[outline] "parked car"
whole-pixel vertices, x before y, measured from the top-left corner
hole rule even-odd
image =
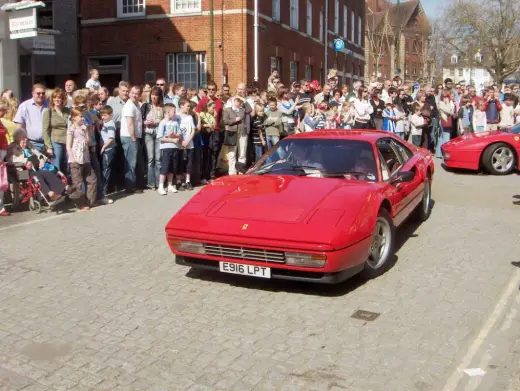
[[[510,129],[503,131],[489,131],[474,133],[470,133],[456,138],[441,146],[444,161],[446,168],[476,170],[474,171],[484,170],[494,175],[506,175],[511,173],[518,168],[518,164],[520,151],[520,123]]]

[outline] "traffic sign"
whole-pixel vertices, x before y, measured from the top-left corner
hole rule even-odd
[[[334,49],[334,50],[338,52],[342,51],[345,47],[345,44],[343,40],[338,38],[336,39],[335,39],[333,43]]]

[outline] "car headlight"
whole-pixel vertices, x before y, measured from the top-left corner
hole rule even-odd
[[[172,240],[172,246],[177,250],[181,252],[191,253],[198,254],[205,254],[206,252],[203,243],[189,241],[179,240]]]
[[[306,267],[313,267],[320,268],[325,266],[326,260],[326,254],[311,254],[301,253],[285,252],[286,264],[288,265]]]
[[[444,159],[449,159],[451,155],[450,154],[449,152],[444,151],[443,154]]]

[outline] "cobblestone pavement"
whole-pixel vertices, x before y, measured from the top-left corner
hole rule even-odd
[[[170,216],[190,197],[187,193],[162,197],[152,193],[122,198],[112,205],[85,212],[37,216],[21,214],[0,220],[0,391],[111,390],[313,390],[390,391],[519,390],[520,344],[518,336],[520,300],[518,288],[520,269],[510,262],[520,261],[519,250],[520,197],[519,176],[502,177],[447,173],[439,169],[434,180],[434,209],[430,220],[420,226],[408,225],[399,231],[398,261],[394,268],[378,279],[366,282],[356,278],[333,288],[304,284],[250,279],[193,271],[176,265],[165,242],[164,227]],[[358,309],[381,313],[374,322],[365,322],[350,317]],[[483,368],[487,374],[470,378],[462,369]]]

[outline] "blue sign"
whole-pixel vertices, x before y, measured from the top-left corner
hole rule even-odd
[[[345,47],[345,44],[343,40],[338,38],[336,39],[335,39],[333,43],[334,47],[334,50],[338,52],[342,51]]]

